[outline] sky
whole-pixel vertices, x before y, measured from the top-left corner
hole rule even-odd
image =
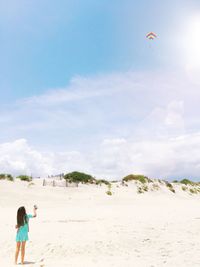
[[[50,1],[0,0],[0,124],[1,128],[0,139],[0,172],[12,173],[14,175],[24,174],[43,177],[47,175],[73,171],[82,171],[104,179],[120,179],[131,173],[147,175],[152,178],[175,179],[190,178],[197,181],[200,177],[200,111],[199,107],[200,87],[200,50],[200,3],[196,0],[187,1],[181,0],[168,1],[100,0],[68,0]],[[152,41],[146,39],[146,34],[151,31],[155,32],[158,37]]]

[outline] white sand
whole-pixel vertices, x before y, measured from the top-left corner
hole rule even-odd
[[[30,263],[24,266],[67,267],[139,267],[168,266],[173,267],[200,266],[200,196],[179,192],[175,194],[165,190],[137,195],[134,184],[127,187],[119,187],[113,186],[113,196],[105,195],[106,187],[84,186],[77,188],[42,187],[42,181],[35,181],[36,185],[30,187],[24,182],[13,182],[0,181],[0,267],[9,267],[13,266],[15,247],[15,237],[16,211],[19,206],[24,205],[30,214],[35,203],[39,206],[38,217],[30,221],[30,231],[29,236],[30,240],[27,244],[25,260]]]

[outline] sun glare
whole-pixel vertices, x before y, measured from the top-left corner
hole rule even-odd
[[[199,75],[200,71],[200,14],[199,14],[190,18],[187,22],[184,28],[182,39],[184,51],[183,50],[183,55],[185,67],[187,73],[192,80],[193,82],[197,82],[200,83],[200,79]]]

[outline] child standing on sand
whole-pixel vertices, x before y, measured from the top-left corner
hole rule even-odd
[[[26,242],[28,239],[28,234],[29,228],[28,223],[30,218],[33,218],[37,216],[36,212],[37,208],[36,204],[35,206],[34,204],[33,215],[29,214],[26,213],[25,207],[20,207],[17,212],[17,223],[16,227],[17,231],[16,238],[16,245],[15,260],[15,264],[17,264],[18,257],[20,249],[21,247],[21,264],[24,264],[25,248]]]

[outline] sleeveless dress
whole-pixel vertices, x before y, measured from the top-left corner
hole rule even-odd
[[[30,218],[32,218],[34,217],[30,214],[25,216],[27,216],[27,223],[26,223],[17,230],[16,238],[16,242],[23,242],[28,240],[28,233],[29,229],[28,224]]]

